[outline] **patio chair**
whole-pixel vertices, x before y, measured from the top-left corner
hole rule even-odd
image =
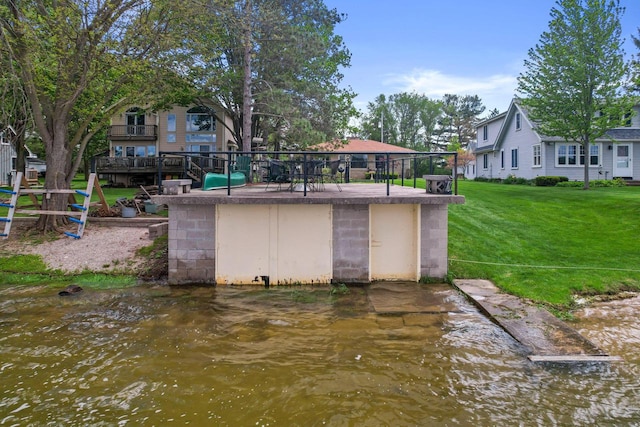
[[[248,183],[250,178],[251,160],[250,156],[244,156],[240,155],[236,157],[236,161],[232,171],[242,172],[245,176]]]
[[[272,160],[269,164],[266,177],[267,187],[266,185],[265,191],[268,189],[270,184],[273,183],[278,185],[278,190],[280,190],[283,183],[291,183],[291,176],[289,171],[285,164],[281,162],[276,160]]]
[[[342,191],[340,184],[340,180],[338,174],[340,171],[340,165],[344,161],[340,160],[329,161],[329,174],[323,174],[323,182],[325,178],[329,182],[335,183],[337,187],[340,192]]]
[[[323,175],[322,170],[323,160],[315,160],[311,159],[302,164],[302,167],[299,173],[299,177],[300,181],[304,180],[304,176],[306,175],[307,183],[310,187],[312,191],[319,191],[323,190]]]

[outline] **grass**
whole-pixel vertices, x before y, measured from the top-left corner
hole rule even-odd
[[[638,244],[640,229],[640,187],[595,188],[587,191],[575,188],[537,187],[460,181],[458,193],[466,197],[465,205],[449,205],[449,272],[454,278],[480,278],[489,279],[506,292],[538,302],[564,308],[572,308],[574,295],[611,294],[626,290],[640,290],[640,252]]]

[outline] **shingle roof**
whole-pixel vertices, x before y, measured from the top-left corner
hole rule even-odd
[[[340,146],[340,141],[335,141],[314,145],[312,149],[320,151],[326,151],[344,153],[355,153],[359,152],[374,153],[416,153],[417,151],[407,148],[372,140],[348,139],[346,143]]]

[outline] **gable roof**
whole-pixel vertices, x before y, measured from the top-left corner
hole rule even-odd
[[[482,122],[476,126],[476,129],[493,120],[503,119],[502,123],[493,145],[483,146],[475,150],[476,154],[498,151],[508,133],[509,126],[514,116],[517,112],[521,113],[521,119],[527,122],[538,141],[539,142],[561,142],[565,141],[563,137],[542,135],[537,131],[538,125],[530,119],[528,115],[527,109],[519,104],[516,97],[511,102],[507,111],[491,119]],[[614,128],[606,131],[604,135],[596,139],[594,142],[599,142],[624,141],[629,142],[640,141],[640,129],[635,127],[631,128]]]
[[[351,138],[349,138],[346,143],[342,143],[340,140],[336,140],[315,145],[309,148],[320,151],[324,151],[340,153],[357,153],[361,152],[374,153],[417,153],[417,151],[407,148],[371,140],[366,140]]]

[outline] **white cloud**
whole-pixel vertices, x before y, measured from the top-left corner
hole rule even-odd
[[[505,111],[514,95],[517,84],[517,75],[498,74],[484,77],[476,77],[453,75],[446,74],[436,70],[415,69],[408,74],[404,74],[389,76],[384,82],[385,86],[393,87],[393,93],[406,92],[415,92],[433,98],[440,99],[446,94],[469,95],[479,95],[487,109],[497,108],[501,111]]]

